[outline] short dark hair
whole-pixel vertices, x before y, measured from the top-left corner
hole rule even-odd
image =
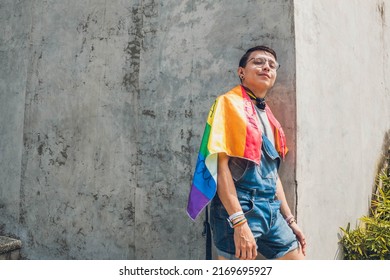
[[[275,57],[275,60],[277,60],[277,56],[275,51],[272,49],[266,46],[255,46],[255,47],[248,49],[244,55],[241,58],[239,62],[239,67],[245,67],[248,61],[248,59],[251,53],[255,51],[263,51],[267,52],[271,54]]]

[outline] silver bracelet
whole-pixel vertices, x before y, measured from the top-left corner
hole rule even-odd
[[[231,221],[238,217],[242,215],[243,215],[245,214],[241,211],[237,212],[229,216],[229,220]]]

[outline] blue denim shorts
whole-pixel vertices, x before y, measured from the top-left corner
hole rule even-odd
[[[274,259],[279,258],[298,247],[298,242],[295,235],[284,219],[280,212],[280,201],[276,200],[272,197],[264,197],[262,191],[254,189],[249,189],[237,188],[237,195],[243,211],[256,241],[258,252],[268,259]],[[213,233],[213,239],[219,255],[229,259],[235,259],[234,229],[229,226],[227,219],[229,216],[217,195],[211,203],[210,212],[210,222]]]

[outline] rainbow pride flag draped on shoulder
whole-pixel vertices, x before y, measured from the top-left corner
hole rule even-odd
[[[232,157],[241,157],[260,164],[261,149],[262,141],[260,125],[260,121],[258,117],[253,104],[242,86],[239,85],[223,95],[219,96],[210,109],[199,152],[188,201],[187,212],[191,219],[195,220],[201,212],[215,196],[217,188],[217,167],[218,153],[223,152]],[[274,130],[276,149],[283,159],[287,151],[285,135],[279,123],[273,115],[268,106],[265,108],[268,118]]]

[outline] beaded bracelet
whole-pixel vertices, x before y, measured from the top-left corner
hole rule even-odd
[[[285,217],[285,221],[289,224],[290,224],[291,220],[294,220],[294,216],[292,215],[288,216],[286,219]]]
[[[296,222],[295,218],[292,218],[288,223],[289,226],[293,223],[295,222],[296,224]]]

